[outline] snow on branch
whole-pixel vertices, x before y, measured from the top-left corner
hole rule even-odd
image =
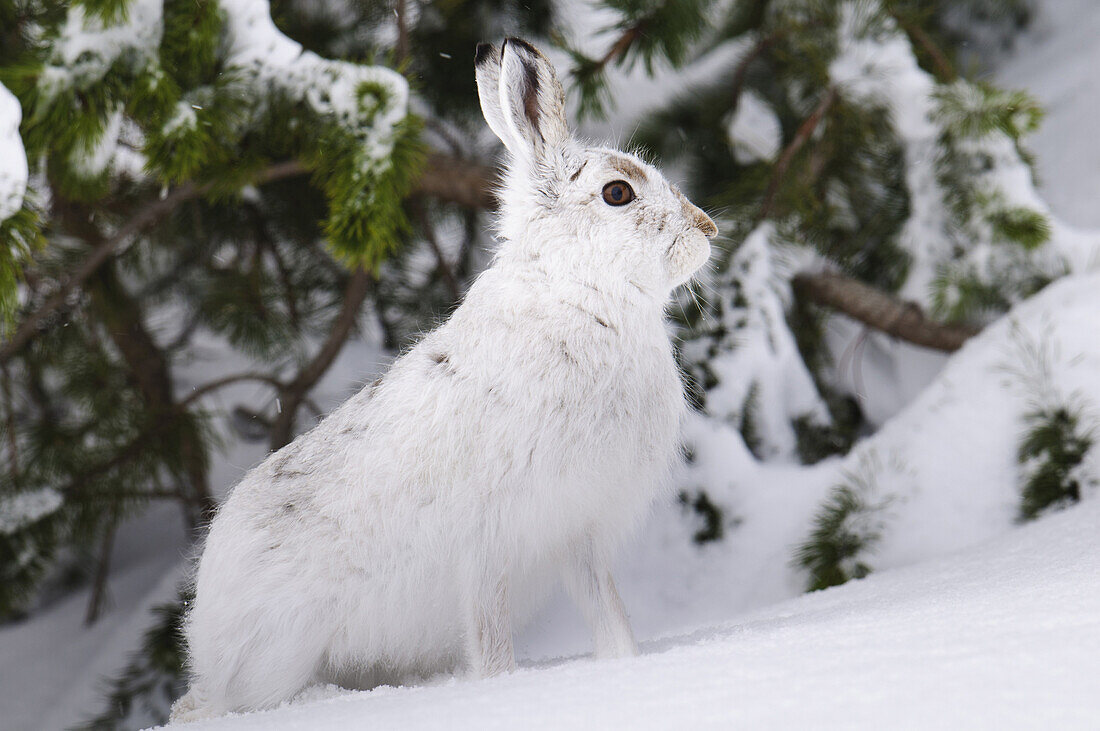
[[[21,209],[27,185],[28,173],[27,159],[19,133],[21,118],[21,110],[18,100],[0,83],[0,223]]]
[[[222,0],[221,5],[225,13],[229,66],[254,71],[256,81],[307,103],[318,114],[332,117],[343,126],[357,130],[371,161],[382,162],[388,159],[392,146],[393,128],[406,117],[408,102],[408,84],[400,74],[387,68],[324,59],[282,34],[272,21],[268,0]],[[364,89],[371,89],[378,98],[378,109],[369,109],[371,119],[364,119],[363,99]]]

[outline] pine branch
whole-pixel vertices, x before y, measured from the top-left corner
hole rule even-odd
[[[314,387],[331,365],[343,347],[354,326],[360,309],[370,287],[370,274],[360,266],[351,276],[344,293],[344,302],[330,330],[328,337],[311,361],[302,368],[294,379],[280,390],[281,409],[273,422],[270,439],[271,451],[281,448],[292,440],[295,416],[310,389]]]
[[[135,236],[167,217],[181,205],[206,193],[213,187],[213,182],[201,185],[186,183],[169,192],[166,196],[150,203],[123,225],[111,236],[100,241],[80,265],[45,303],[24,318],[19,327],[9,340],[0,347],[0,363],[7,363],[34,335],[42,323],[50,316],[64,307],[70,296],[110,258]],[[255,183],[262,184],[300,175],[307,171],[296,161],[289,161],[271,166],[257,177]]]
[[[853,278],[835,273],[799,273],[792,280],[793,291],[800,299],[837,310],[870,327],[915,345],[947,352],[955,352],[980,330],[966,325],[941,323],[929,320],[916,303],[906,302]]]
[[[904,18],[895,10],[889,13],[910,38],[925,51],[931,61],[937,80],[942,83],[949,83],[958,79],[958,75],[953,65],[946,55],[938,46],[929,34],[918,24]]]
[[[394,56],[398,66],[400,67],[408,57],[409,51],[409,32],[407,18],[407,13],[406,0],[395,0],[395,7],[394,12],[396,17],[397,37],[394,49]]]
[[[440,246],[433,227],[424,208],[419,202],[414,200],[410,204],[427,241],[436,257],[438,266],[447,284],[453,302],[458,302],[461,296],[458,281]]]
[[[731,94],[732,102],[729,113],[734,114],[737,109],[741,95],[743,91],[749,68],[753,62],[766,52],[786,34],[786,28],[760,37],[752,47],[739,62],[735,70],[731,86]]]
[[[601,59],[596,62],[593,70],[597,73],[602,72],[608,64],[622,58],[634,43],[642,34],[648,22],[648,18],[643,18],[626,29],[612,45]]]
[[[0,363],[0,392],[3,396],[6,421],[5,429],[8,437],[8,454],[9,478],[14,485],[19,485],[19,452],[16,428],[15,402],[12,394],[10,374],[6,364]]]
[[[110,563],[118,521],[117,517],[113,517],[108,524],[102,537],[92,588],[84,619],[85,626],[89,626],[95,623],[104,609],[106,602],[106,586],[109,573]]]
[[[189,395],[179,402],[178,406],[182,409],[189,407],[193,403],[209,393],[229,385],[245,381],[257,381],[266,383],[281,391],[286,386],[276,378],[268,374],[257,372],[245,372],[224,377],[195,388]]]
[[[24,317],[15,333],[0,348],[0,364],[6,363],[28,343],[51,315],[64,308],[70,296],[110,258],[135,236],[171,215],[179,206],[210,191],[214,184],[185,183],[169,192],[165,197],[152,202],[119,228],[115,234],[99,243],[78,267],[42,305]],[[472,208],[491,209],[497,206],[492,192],[494,173],[490,168],[441,154],[434,154],[429,157],[428,165],[411,194],[428,196]],[[271,166],[256,177],[254,184],[260,185],[302,175],[308,172],[298,161],[285,161]]]
[[[424,172],[413,188],[412,195],[432,197],[466,207],[478,209],[494,209],[496,205],[493,187],[497,178],[496,169],[451,156],[436,153],[429,156]]]
[[[783,151],[775,166],[772,176],[764,196],[760,214],[761,219],[767,218],[771,212],[780,186],[794,158],[810,138],[820,124],[828,110],[836,100],[838,95],[836,87],[829,87],[826,93],[811,114],[800,126],[792,140]]]
[[[115,273],[113,266],[105,266],[97,272],[91,286],[92,299],[110,339],[121,355],[148,408],[159,420],[174,415],[183,415],[187,412],[175,401],[171,370],[165,353],[157,344],[147,328],[139,305],[129,294]],[[177,434],[181,462],[191,493],[201,510],[196,516],[187,503],[183,505],[185,516],[194,528],[213,515],[216,504],[208,485],[206,446],[200,433],[194,428],[185,428]],[[96,235],[93,230],[85,232],[86,237]]]

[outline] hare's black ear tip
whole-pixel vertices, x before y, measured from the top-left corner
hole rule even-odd
[[[475,66],[479,67],[486,63],[495,55],[493,46],[488,43],[479,43],[476,48],[475,55]]]
[[[538,56],[539,52],[529,43],[522,39],[514,37],[509,37],[504,40],[504,44],[502,46],[502,52],[504,45],[514,45],[524,50],[533,55]]]

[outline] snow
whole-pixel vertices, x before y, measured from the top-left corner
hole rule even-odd
[[[773,161],[778,154],[782,140],[782,133],[778,118],[768,104],[756,93],[751,90],[744,90],[728,126],[728,135],[732,143],[736,160],[740,165],[747,165],[757,161]]]
[[[27,185],[28,173],[28,163],[19,132],[19,128],[22,116],[20,106],[16,98],[4,85],[0,83],[0,223],[14,214],[21,208]]]
[[[716,356],[694,350],[711,346],[707,338],[684,343],[684,355],[687,362],[707,360],[720,382],[707,393],[706,414],[729,423],[739,423],[749,407],[762,444],[770,449],[766,459],[794,459],[796,437],[790,421],[806,414],[825,424],[828,413],[785,320],[790,290],[787,286],[798,252],[781,244],[771,223],[764,223],[749,235],[733,255],[726,272],[714,275],[724,280],[705,284],[710,291],[737,293],[744,302],[728,301],[722,303],[721,325],[727,335]],[[732,294],[725,299],[735,300]]]
[[[408,102],[408,84],[402,75],[388,68],[324,59],[281,33],[272,20],[268,0],[220,0],[225,15],[229,66],[254,71],[259,83],[281,90],[292,98],[305,100],[318,114],[333,116],[341,125],[355,130],[363,140],[366,157],[363,163],[384,164],[392,149],[394,127],[406,117]],[[373,119],[363,119],[360,97],[361,90],[369,83],[385,91]]]
[[[381,688],[368,692],[331,691],[276,710],[172,727],[192,731],[402,728],[639,728],[975,728],[1091,728],[1100,709],[1092,672],[1100,643],[1100,503],[1091,503],[949,557],[812,594],[714,624],[644,642],[640,658],[610,661],[576,658],[524,665],[515,674],[479,682],[447,680],[416,688]]]
[[[118,57],[127,51],[136,50],[150,58],[154,55],[160,42],[163,29],[163,0],[130,0],[122,16],[105,23],[99,16],[87,14],[81,5],[74,5],[69,11],[58,42],[55,46],[58,52],[54,67],[73,70],[77,73],[85,73],[93,64],[101,77]]]
[[[53,512],[61,506],[63,498],[57,491],[47,487],[38,490],[16,494],[0,500],[0,534],[12,535],[23,526],[37,521]]]

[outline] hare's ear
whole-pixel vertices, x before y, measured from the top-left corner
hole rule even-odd
[[[508,137],[510,133],[501,110],[499,85],[501,70],[501,53],[493,45],[486,43],[479,43],[476,49],[475,60],[475,75],[480,103],[484,118],[496,136],[509,147],[511,147]]]
[[[564,142],[569,134],[565,116],[564,92],[549,61],[534,47],[519,39],[509,38],[503,42],[499,56],[499,65],[491,62],[496,53],[491,47],[479,56],[483,63],[479,63],[477,76],[483,111],[491,127],[513,155],[533,161],[540,160],[548,148]],[[493,74],[489,69],[495,66],[497,78],[497,100],[495,105],[488,100],[490,82]]]

